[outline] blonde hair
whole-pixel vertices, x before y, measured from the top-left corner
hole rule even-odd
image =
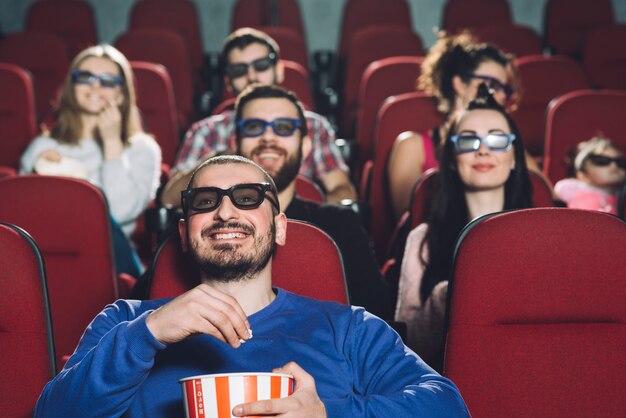
[[[601,136],[596,136],[588,140],[579,143],[576,148],[576,153],[573,162],[573,167],[575,172],[584,171],[584,165],[590,155],[603,152],[605,150],[610,148],[621,152],[617,146],[608,138]]]
[[[102,44],[90,47],[80,52],[71,63],[70,69],[61,87],[57,107],[58,114],[56,123],[50,133],[51,137],[62,143],[75,144],[79,141],[83,129],[80,106],[76,100],[72,78],[72,71],[78,68],[86,59],[94,57],[105,58],[116,64],[124,81],[121,88],[124,99],[120,107],[122,121],[121,138],[124,145],[128,144],[129,137],[142,130],[136,107],[136,95],[134,85],[134,76],[129,62],[121,52],[109,44]],[[98,131],[95,138],[100,140]]]

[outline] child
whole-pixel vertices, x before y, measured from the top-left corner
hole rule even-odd
[[[580,143],[576,148],[573,160],[573,172],[577,178],[569,178],[561,180],[555,184],[555,191],[558,197],[564,201],[571,208],[597,210],[617,215],[617,195],[620,188],[626,181],[626,159],[623,154],[611,140],[599,136]]]

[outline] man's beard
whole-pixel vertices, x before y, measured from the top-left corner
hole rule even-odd
[[[247,253],[242,253],[239,244],[225,243],[212,244],[212,250],[208,250],[208,246],[202,247],[201,243],[208,239],[213,230],[233,228],[243,230],[253,235],[256,231],[253,227],[236,222],[218,222],[210,227],[203,230],[201,235],[204,240],[192,242],[188,235],[188,241],[192,246],[191,255],[203,273],[205,278],[211,281],[226,283],[248,280],[253,278],[266,267],[274,253],[276,232],[274,222],[271,223],[270,231],[265,236],[255,236],[253,250]]]
[[[293,180],[295,179],[299,172],[302,158],[302,147],[300,146],[297,152],[289,157],[286,158],[284,163],[277,173],[272,170],[266,170],[274,180],[278,193],[279,193],[286,189]],[[286,150],[276,146],[259,146],[252,151],[251,156],[262,153],[263,149],[273,149],[286,154]]]

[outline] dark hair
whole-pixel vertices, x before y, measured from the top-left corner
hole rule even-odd
[[[270,53],[275,54],[276,60],[280,59],[280,49],[275,40],[265,33],[256,29],[245,27],[232,32],[225,40],[220,55],[220,65],[223,70],[228,63],[228,54],[234,49],[243,49],[252,44],[258,43],[267,47]]]
[[[187,190],[193,187],[197,174],[206,167],[216,165],[239,164],[248,165],[257,169],[264,177],[264,181],[270,185],[271,191],[278,206],[279,205],[278,192],[273,178],[260,166],[256,163],[244,157],[237,155],[222,155],[216,156],[210,158],[205,161],[194,170],[191,177],[188,182],[186,189]],[[272,204],[273,212],[276,216],[280,211],[280,208],[275,208]],[[181,207],[186,207],[181,201]]]
[[[418,80],[418,87],[427,92],[434,95],[438,98],[440,111],[447,114],[454,110],[454,102],[456,98],[456,94],[453,84],[453,76],[459,76],[467,84],[470,80],[469,76],[483,63],[489,61],[494,61],[510,71],[510,76],[514,92],[518,92],[519,86],[516,68],[514,64],[514,56],[505,53],[495,46],[484,43],[476,43],[468,31],[455,36],[447,36],[445,32],[440,32],[438,41],[431,47],[421,66],[421,74]],[[517,94],[514,94],[514,99],[517,99]]]
[[[428,222],[428,230],[420,246],[419,257],[425,268],[420,290],[421,300],[426,300],[438,282],[450,279],[454,247],[459,234],[468,221],[469,214],[465,194],[465,188],[456,168],[456,152],[451,138],[458,130],[458,119],[452,125],[443,144],[438,179],[438,189],[433,204]],[[516,124],[506,111],[493,98],[485,85],[480,85],[477,98],[468,104],[466,112],[483,109],[497,111],[504,117],[516,138],[513,144],[515,165],[504,185],[505,193],[503,210],[519,209],[532,207],[532,191],[526,163],[523,142]],[[423,245],[427,245],[429,259],[427,263],[422,257]]]
[[[244,89],[237,98],[235,109],[235,130],[237,142],[239,148],[241,137],[240,129],[237,125],[242,118],[243,108],[250,102],[257,99],[282,98],[288,100],[296,107],[300,124],[299,129],[303,138],[308,134],[308,128],[303,106],[296,96],[293,92],[278,86],[270,85],[252,84]]]

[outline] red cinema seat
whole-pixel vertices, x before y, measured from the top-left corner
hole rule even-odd
[[[626,374],[626,357],[622,354],[626,340],[626,307],[624,303],[626,260],[626,223],[615,216],[599,212],[561,208],[539,208],[506,212],[476,219],[462,232],[455,251],[453,277],[448,292],[449,305],[443,374],[457,385],[472,415],[479,417],[615,417],[624,415],[623,379]]]
[[[545,116],[548,104],[553,99],[565,93],[581,89],[590,88],[585,71],[580,64],[565,56],[552,56],[535,55],[519,58],[516,62],[518,66],[522,91],[521,99],[517,109],[511,114],[518,126],[526,148],[531,155],[538,157],[542,156],[543,150],[545,126]]]
[[[589,77],[592,86],[596,88],[602,88],[626,90],[626,24],[617,24],[597,28],[589,32],[584,40],[582,55],[583,65]]]
[[[409,131],[421,132],[432,129],[443,123],[444,117],[437,109],[437,102],[434,97],[423,92],[412,92],[390,97],[386,100],[378,113],[375,131],[376,145],[375,156],[369,182],[368,201],[371,213],[369,230],[374,246],[374,251],[378,260],[382,263],[386,259],[388,250],[388,243],[398,220],[395,219],[392,209],[387,178],[387,166],[389,154],[397,138],[402,132]]]
[[[391,25],[408,29],[412,29],[411,12],[407,0],[347,0],[344,5],[340,30],[338,53],[338,59],[340,66],[345,59],[348,53],[353,36],[360,30],[373,25]]]
[[[130,61],[145,61],[163,65],[167,70],[172,81],[178,113],[179,124],[183,129],[187,128],[193,119],[193,86],[190,56],[183,37],[175,31],[164,29],[136,29],[123,34],[115,41],[115,45]]]
[[[520,57],[528,55],[535,55],[542,54],[543,51],[541,38],[532,28],[525,26],[513,24],[505,24],[496,23],[478,28],[473,32],[476,38],[482,42],[493,44],[505,52]]]
[[[71,59],[83,50],[98,43],[97,29],[93,9],[88,1],[80,0],[56,0],[52,1],[38,0],[31,4],[27,13],[25,26],[28,31],[36,31],[53,33],[61,37],[66,43]]]
[[[19,66],[30,71],[34,83],[35,99],[38,120],[42,120],[52,112],[60,88],[66,76],[69,66],[69,60],[68,51],[64,40],[57,35],[50,33],[29,31],[8,34],[0,40],[0,62],[9,63]]]
[[[204,51],[202,41],[202,35],[196,5],[190,0],[140,0],[135,2],[130,13],[129,24],[129,30],[146,29],[165,29],[174,31],[181,35],[185,41],[185,46],[188,51],[190,59],[191,67],[194,71],[194,80],[199,83],[204,61]]]
[[[0,102],[0,164],[18,170],[21,155],[30,142],[36,136],[36,120],[33,85],[30,74],[22,68],[12,64],[0,63]]]
[[[33,416],[35,404],[46,383],[56,375],[54,349],[45,271],[43,256],[33,239],[23,229],[7,223],[0,223],[0,310],[0,360],[3,376],[0,380],[0,409],[5,417],[22,417]]]
[[[22,175],[0,179],[0,196],[11,196],[0,200],[0,220],[20,226],[29,232],[38,245],[45,259],[51,310],[58,370],[64,365],[63,357],[72,354],[85,328],[107,303],[111,303],[118,298],[118,292],[111,238],[109,212],[103,193],[96,187],[86,181],[62,177],[31,175]]]
[[[272,284],[301,295],[323,300],[330,300],[346,304],[348,300],[342,259],[338,249],[332,238],[318,228],[306,222],[289,220],[287,228],[287,238],[285,246],[277,246],[272,263]],[[153,299],[177,296],[199,284],[199,276],[193,264],[181,250],[179,237],[175,234],[166,240],[157,253],[150,269],[149,277],[148,298]],[[298,271],[299,275],[294,275],[293,271]]]
[[[548,0],[545,4],[543,29],[544,37],[544,46],[550,49],[553,54],[563,54],[571,56],[577,59],[580,58],[585,37],[592,30],[600,27],[615,24],[612,0]]]
[[[414,91],[417,85],[417,81],[420,74],[423,57],[411,56],[398,56],[380,59],[370,63],[363,74],[360,85],[357,103],[356,126],[355,136],[358,149],[358,159],[355,174],[360,173],[366,161],[373,159],[374,148],[375,144],[373,133],[377,114],[385,99],[391,96]]]
[[[295,191],[298,197],[319,203],[323,203],[326,202],[326,195],[318,184],[309,178],[299,174],[296,178]]]
[[[358,111],[357,104],[360,85],[365,71],[372,62],[384,58],[398,56],[420,56],[424,54],[423,44],[420,36],[411,29],[398,26],[386,25],[371,26],[356,32],[351,41],[346,58],[343,88],[341,124],[343,135],[347,137],[353,137],[355,120]]]
[[[306,39],[306,32],[302,18],[299,4],[297,0],[237,0],[233,8],[232,25],[233,30],[243,27],[252,27],[257,28],[271,26],[282,27],[291,29],[300,34],[303,39]]]
[[[174,164],[180,141],[180,135],[172,83],[169,74],[163,65],[153,63],[137,61],[131,61],[131,65],[135,78],[135,85],[137,97],[137,104],[141,112],[147,132],[153,135],[161,148],[163,162],[171,168]]]
[[[551,102],[547,110],[546,123],[544,159],[543,173],[554,183],[568,176],[567,171],[566,156],[578,143],[600,134],[612,139],[621,150],[626,150],[626,91],[616,90],[582,90],[565,94]]]
[[[501,24],[512,24],[513,22],[508,2],[505,0],[465,0],[461,1],[453,0],[448,0],[443,7],[442,28],[450,34],[455,34],[463,30],[473,30],[496,23]]]

